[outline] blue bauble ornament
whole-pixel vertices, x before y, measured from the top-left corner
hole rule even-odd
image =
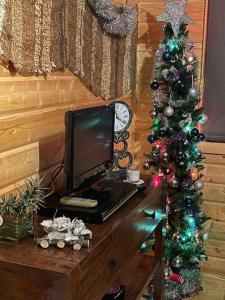
[[[164,138],[167,134],[166,130],[163,130],[163,129],[159,131],[158,134],[159,136],[163,138],[163,136]]]
[[[205,135],[201,133],[198,135],[198,140],[200,141],[204,141],[205,137]]]
[[[185,206],[189,207],[192,206],[193,202],[192,198],[188,197],[184,199],[184,202]]]
[[[154,91],[158,90],[159,86],[159,84],[156,80],[153,80],[152,84],[151,82],[151,89]]]
[[[148,136],[148,140],[151,144],[158,139],[157,138],[155,135],[150,135]]]
[[[186,87],[184,83],[180,81],[179,81],[177,85],[178,93],[182,95],[185,93],[186,89]]]
[[[193,128],[190,133],[191,136],[193,137],[197,137],[199,134],[199,130],[197,128]]]
[[[167,51],[163,53],[163,60],[166,61],[170,61],[171,59],[171,53],[168,51]]]
[[[182,161],[184,158],[184,156],[182,152],[179,152],[177,155],[176,159],[179,161]]]

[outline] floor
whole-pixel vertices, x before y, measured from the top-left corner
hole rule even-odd
[[[203,286],[204,290],[198,295],[192,298],[187,298],[187,300],[189,299],[198,300],[225,300],[225,279],[223,278],[218,277],[210,275],[205,274],[204,277],[203,282]],[[136,300],[146,300],[146,298],[144,297],[140,297]],[[147,294],[147,292],[143,293],[146,294]]]
[[[202,293],[201,293],[197,296],[191,299],[196,300],[225,300],[225,279],[220,278],[209,275],[204,275],[203,286],[204,289]]]

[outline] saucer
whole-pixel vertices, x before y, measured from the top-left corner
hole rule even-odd
[[[132,182],[125,180],[123,181],[128,182],[136,185],[140,185],[144,183],[144,180],[138,179],[140,180],[136,182]]]

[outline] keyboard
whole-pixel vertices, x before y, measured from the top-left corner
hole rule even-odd
[[[122,170],[118,170],[107,172],[105,179],[106,177],[106,180],[115,180],[117,179],[126,180],[127,176],[127,170],[125,169],[120,169]]]

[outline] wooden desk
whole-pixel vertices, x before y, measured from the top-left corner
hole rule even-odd
[[[3,242],[0,243],[0,300],[100,300],[109,287],[119,278],[121,283],[125,283],[127,291],[127,300],[131,300],[135,299],[152,271],[155,267],[157,262],[161,262],[162,255],[161,230],[162,224],[160,217],[154,221],[148,220],[144,214],[144,209],[151,207],[155,207],[162,200],[162,189],[151,191],[146,191],[138,194],[131,199],[102,225],[87,225],[93,232],[93,238],[90,249],[83,249],[79,252],[75,252],[70,248],[58,249],[53,246],[45,250],[33,244],[32,238],[28,238],[18,244],[14,244]],[[143,257],[139,254],[134,258],[141,244],[147,237],[147,236],[157,228],[157,233],[156,258]],[[158,285],[156,288],[157,299],[161,299],[162,270],[158,269],[157,281]],[[129,271],[133,274],[129,280]]]

